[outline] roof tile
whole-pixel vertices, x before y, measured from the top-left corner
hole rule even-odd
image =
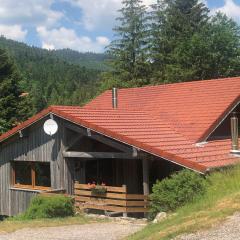
[[[29,120],[6,133],[0,136],[0,141],[4,141],[5,139],[51,112],[70,121],[79,124],[128,144],[135,146],[147,152],[201,172],[205,171],[209,168],[219,167],[235,163],[238,159],[230,154],[231,143],[230,139],[209,142],[201,146],[196,145],[197,142],[205,141],[210,132],[217,126],[224,117],[240,100],[240,77],[233,78],[172,84],[126,89],[120,89],[118,95],[118,108],[112,110],[111,91],[107,91],[83,107],[65,106],[52,106],[38,114]]]

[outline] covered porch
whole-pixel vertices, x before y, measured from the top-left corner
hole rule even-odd
[[[81,209],[89,209],[102,210],[106,213],[121,213],[125,216],[129,213],[144,213],[148,212],[148,198],[152,184],[159,178],[159,173],[156,169],[161,167],[161,161],[159,161],[160,165],[155,163],[156,158],[138,149],[115,140],[86,128],[67,122],[65,125],[65,148],[63,152],[63,156],[69,168],[70,172],[72,195],[75,195],[76,206]],[[105,192],[100,194],[93,191],[93,185],[102,186]],[[170,171],[172,167],[166,169]],[[173,166],[173,171],[176,170]],[[166,176],[168,174],[165,170]]]

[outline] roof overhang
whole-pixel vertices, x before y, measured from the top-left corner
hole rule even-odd
[[[211,125],[200,137],[197,141],[198,142],[206,142],[211,135],[222,123],[231,113],[240,103],[240,94],[225,110]]]
[[[0,136],[0,144],[16,134],[20,131],[25,129],[49,115],[52,114],[67,121],[69,121],[75,124],[95,132],[109,138],[127,145],[138,149],[149,154],[163,159],[178,165],[192,170],[204,174],[208,170],[205,166],[185,159],[178,156],[165,151],[153,149],[153,148],[134,139],[115,133],[110,130],[85,121],[81,119],[71,116],[71,117],[67,114],[54,108],[54,106],[51,106],[46,109],[42,111],[13,129]]]

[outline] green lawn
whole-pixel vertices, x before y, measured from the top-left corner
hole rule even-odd
[[[200,229],[207,229],[224,220],[227,216],[231,215],[235,212],[240,210],[240,165],[234,168],[214,173],[207,177],[211,184],[209,184],[206,194],[205,194],[197,199],[193,203],[185,205],[185,206],[179,209],[174,213],[169,214],[168,218],[160,223],[156,224],[150,224],[141,231],[126,239],[131,240],[141,240],[145,239],[154,240],[162,239],[164,240],[171,239],[176,236],[183,233],[194,232]]]

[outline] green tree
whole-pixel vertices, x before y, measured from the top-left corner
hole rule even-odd
[[[153,10],[151,13],[152,24],[151,31],[152,31],[151,38],[151,56],[154,80],[169,82],[188,80],[192,79],[195,70],[188,66],[192,63],[188,62],[189,53],[188,50],[188,45],[194,35],[199,33],[207,26],[209,18],[208,15],[209,10],[205,5],[197,0],[158,0],[156,4],[152,6]]]
[[[160,0],[153,6],[153,10],[151,14],[152,24],[151,52],[152,66],[152,83],[167,82],[177,82],[235,76],[239,75],[240,71],[240,34],[239,27],[236,22],[224,15],[219,13],[211,17],[207,16],[209,11],[204,4],[196,0],[174,0],[168,1],[164,0]]]
[[[22,99],[33,103],[33,114],[39,111],[51,104],[59,104],[63,105],[68,104],[75,105],[79,105],[85,102],[95,96],[97,90],[96,87],[101,71],[106,70],[107,68],[104,62],[107,57],[105,54],[80,53],[67,49],[63,50],[49,51],[44,49],[28,46],[25,44],[10,40],[0,37],[0,48],[6,49],[14,59],[17,67],[22,76],[20,84],[19,84],[23,90],[30,94]]]
[[[26,111],[30,110],[25,106],[23,108],[23,102],[27,101],[25,97],[21,96],[21,90],[19,84],[21,77],[16,67],[12,61],[4,50],[0,49],[0,134],[16,125],[19,122],[25,119],[29,115]]]
[[[205,42],[206,48],[201,51],[206,56],[202,56],[202,62],[204,63],[196,68],[201,69],[201,71],[198,70],[197,74],[203,79],[218,78],[222,77],[239,76],[240,74],[240,28],[238,24],[234,21],[223,14],[219,13],[212,17],[210,22],[210,26],[202,32],[201,42]],[[194,51],[196,51],[196,47],[200,47],[193,39],[192,46],[192,50],[194,46]],[[195,52],[191,53],[195,55]]]
[[[118,85],[124,86],[141,85],[146,84],[148,77],[149,72],[148,53],[148,33],[149,29],[148,23],[148,19],[146,11],[146,7],[143,5],[141,0],[122,0],[123,8],[119,10],[121,16],[117,18],[119,25],[114,28],[115,35],[116,39],[112,41],[108,48],[108,52],[112,58],[111,63],[113,70],[107,78],[108,83],[110,78],[114,79],[113,84],[116,80],[120,83]]]

